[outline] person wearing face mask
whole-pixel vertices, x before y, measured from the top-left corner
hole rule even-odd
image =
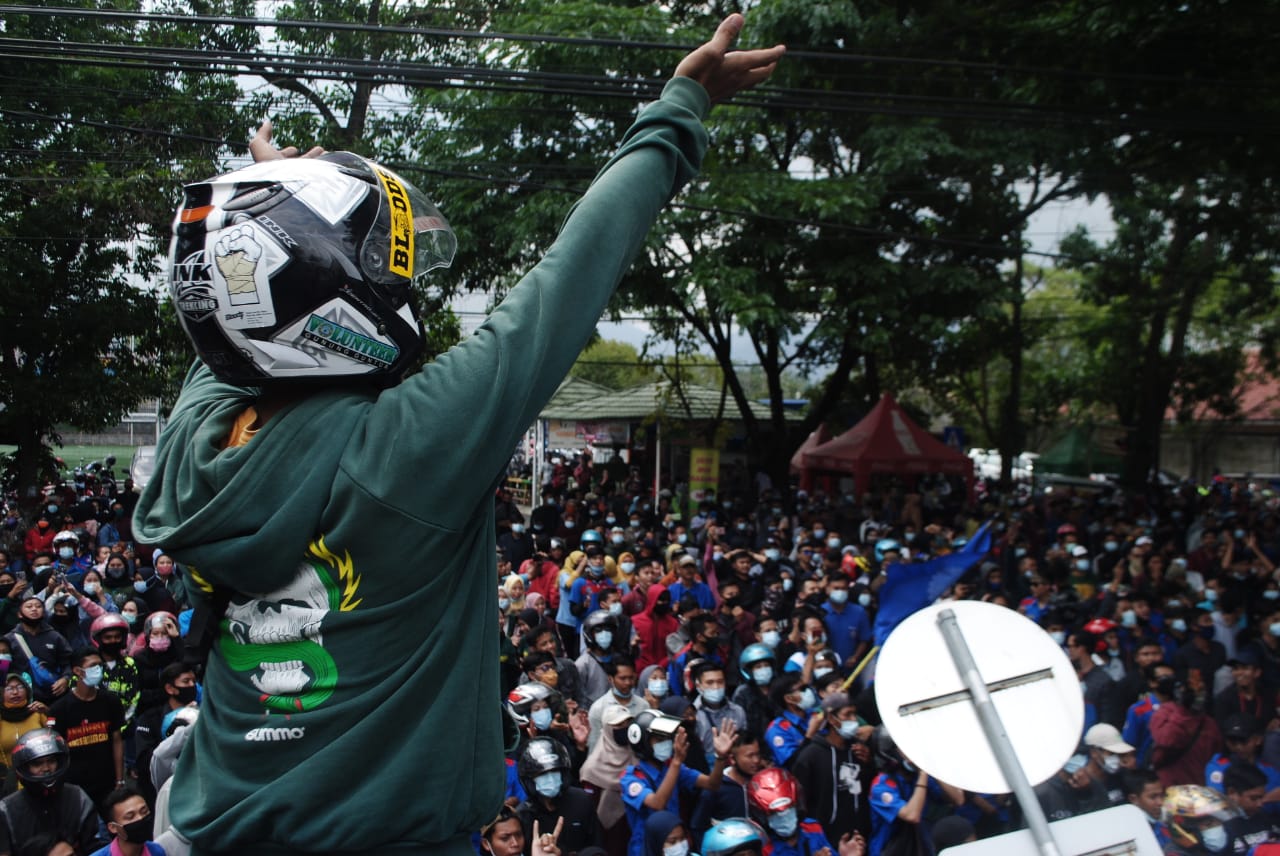
[[[1085,732],[1084,745],[1088,750],[1088,762],[1085,769],[1090,778],[1104,789],[1109,806],[1122,805],[1126,803],[1122,773],[1136,768],[1136,748],[1124,741],[1116,728],[1106,723],[1099,723],[1092,726]]]
[[[163,705],[166,697],[160,678],[163,669],[170,664],[182,661],[185,649],[183,640],[179,634],[176,617],[166,612],[158,612],[148,615],[136,640],[139,647],[131,652],[139,671],[140,692],[139,713],[155,706]]]
[[[28,529],[24,536],[23,545],[26,560],[29,564],[33,562],[37,554],[51,552],[53,548],[53,541],[57,531],[52,524],[52,517],[47,514],[41,514],[37,519],[34,525]]]
[[[1109,803],[1105,789],[1090,776],[1087,769],[1089,759],[1086,747],[1078,747],[1078,751],[1066,763],[1062,769],[1033,789],[1047,820],[1051,822],[1067,819],[1108,807]],[[1016,808],[1014,814],[1020,817],[1021,809]]]
[[[126,727],[134,721],[140,697],[140,680],[136,662],[125,651],[129,627],[126,621],[118,614],[108,612],[94,619],[89,632],[91,642],[103,656],[104,670],[103,688],[115,694],[124,706]]]
[[[587,615],[583,622],[582,635],[583,651],[575,661],[581,694],[588,705],[607,693],[610,689],[609,677],[605,667],[619,649],[618,620],[606,610],[597,609]]]
[[[648,710],[638,714],[627,730],[627,740],[640,759],[625,770],[620,780],[621,791],[632,833],[627,849],[627,856],[642,856],[645,851],[645,823],[656,812],[665,811],[674,813],[678,811],[680,792],[692,793],[696,790],[718,790],[737,733],[732,721],[726,722],[724,730],[715,733],[713,739],[715,763],[709,773],[700,773],[684,763],[690,742],[680,719],[658,711]]]
[[[65,639],[47,623],[44,603],[37,594],[28,593],[21,602],[19,609],[20,622],[5,638],[9,641],[13,659],[10,665],[10,671],[26,671],[32,675],[35,699],[47,705],[67,691],[71,674],[71,648]]]
[[[580,768],[579,777],[583,786],[594,798],[596,805],[596,815],[602,828],[605,849],[609,853],[620,853],[625,851],[631,831],[626,822],[626,810],[621,798],[621,777],[627,768],[636,763],[637,758],[627,738],[627,733],[632,717],[626,708],[618,705],[607,706],[602,715],[602,734]]]
[[[196,675],[190,666],[178,662],[165,667],[160,678],[165,697],[162,704],[150,707],[137,716],[134,731],[134,750],[136,759],[137,783],[140,790],[149,800],[154,800],[156,791],[150,776],[150,759],[155,749],[163,739],[163,725],[165,717],[172,712],[197,705],[197,688]]]
[[[1150,732],[1150,720],[1160,705],[1170,699],[1171,695],[1161,695],[1160,687],[1170,692],[1176,680],[1174,669],[1167,663],[1158,660],[1145,666],[1142,673],[1146,682],[1147,690],[1138,700],[1128,708],[1121,738],[1127,743],[1136,747],[1136,764],[1143,769],[1148,768],[1153,745]]]
[[[871,820],[868,798],[873,777],[870,748],[866,742],[873,729],[860,723],[854,703],[845,693],[836,691],[823,698],[824,729],[800,747],[793,757],[789,768],[803,789],[809,813],[817,819],[828,841],[837,841],[853,831],[869,836]]]
[[[1156,690],[1161,703],[1150,719],[1149,726],[1152,742],[1151,766],[1166,787],[1203,781],[1205,767],[1224,744],[1221,731],[1215,721],[1205,711],[1206,689],[1198,670],[1186,671],[1185,678],[1174,677],[1161,679]]]
[[[1080,680],[1086,705],[1086,722],[1101,721],[1115,725],[1123,723],[1125,708],[1120,702],[1119,692],[1114,680],[1093,660],[1093,655],[1099,651],[1101,639],[1096,635],[1084,629],[1070,634],[1067,639],[1066,652]],[[1090,711],[1095,718],[1089,719]]]
[[[820,719],[815,715],[820,702],[814,689],[804,684],[798,672],[787,672],[775,678],[770,687],[769,694],[774,707],[783,712],[768,725],[765,734],[767,747],[777,765],[785,765],[799,748],[814,724]]]
[[[1236,813],[1223,795],[1202,785],[1186,784],[1166,789],[1164,803],[1164,820],[1171,839],[1164,852],[1168,856],[1201,856],[1227,852],[1230,841],[1225,824],[1236,817]]]
[[[80,540],[74,532],[68,530],[64,530],[55,534],[52,546],[56,559],[55,563],[57,570],[63,574],[72,584],[78,584],[87,570],[93,565],[89,556],[80,556]]]
[[[783,768],[768,768],[753,775],[747,790],[753,819],[760,823],[769,838],[767,849],[771,856],[832,856],[835,851],[824,834],[822,825],[815,820],[804,815],[800,799],[800,788],[794,776]],[[865,851],[865,841],[859,833],[852,832],[839,840],[838,856],[861,856]]]
[[[672,614],[672,596],[667,587],[655,582],[647,588],[645,609],[631,618],[638,644],[637,664],[642,670],[650,666],[664,664],[668,657],[666,638],[679,630],[679,620]]]
[[[700,609],[707,610],[713,610],[716,606],[715,597],[710,587],[698,578],[698,560],[691,554],[685,553],[676,558],[676,568],[677,580],[669,586],[672,596],[673,602],[678,602],[683,595],[688,594],[693,595]]]
[[[693,852],[688,834],[679,815],[669,811],[659,811],[651,815],[645,822],[643,856],[689,856]]]
[[[113,843],[95,851],[89,856],[165,856],[166,851],[162,846],[152,840],[155,835],[154,824],[155,818],[146,799],[139,792],[127,786],[114,789],[100,804],[99,810],[108,830],[114,838]]]
[[[149,566],[144,565],[136,567],[133,578],[133,584],[134,596],[139,597],[146,605],[149,612],[167,612],[175,615],[180,611],[176,600],[160,579],[153,568]]]
[[[764,643],[758,642],[744,648],[738,659],[739,672],[743,680],[733,693],[732,702],[742,708],[746,716],[746,730],[758,735],[763,735],[771,722],[780,715],[781,711],[775,708],[769,694],[769,689],[776,670],[776,659],[773,648]],[[778,630],[774,629],[768,632],[776,634]],[[769,623],[777,624],[768,618]],[[757,630],[758,636],[762,634]]]
[[[603,840],[592,797],[582,789],[571,784],[573,770],[569,753],[557,740],[537,736],[526,743],[517,761],[517,774],[528,798],[516,808],[527,841],[534,839],[534,822],[543,830],[561,829],[555,842],[562,853],[571,856],[590,846],[600,846]]]
[[[693,846],[705,854],[707,850],[707,832],[730,818],[750,818],[750,803],[747,791],[751,778],[766,766],[767,753],[763,749],[759,734],[749,731],[739,731],[731,752],[731,764],[726,768],[719,790],[701,792],[690,823],[693,834]]]
[[[583,548],[583,556],[578,570],[580,574],[570,587],[568,598],[571,613],[580,620],[592,611],[599,609],[600,596],[603,591],[617,588],[613,580],[609,578],[606,563],[606,555],[601,545],[590,543]]]
[[[124,743],[123,739],[124,709],[114,694],[100,688],[104,674],[102,657],[96,649],[82,648],[75,652],[72,660],[75,682],[71,689],[50,706],[49,715],[53,729],[63,736],[70,751],[70,765],[66,780],[81,787],[96,804],[116,787],[124,784]]]
[[[1187,616],[1190,638],[1176,652],[1170,661],[1181,676],[1190,670],[1198,671],[1204,686],[1212,688],[1215,675],[1227,662],[1228,653],[1224,645],[1216,639],[1216,626],[1213,616],[1204,609],[1196,608],[1191,610]]]
[[[588,720],[591,730],[588,740],[588,751],[594,748],[599,741],[603,731],[603,713],[610,706],[621,706],[633,716],[650,707],[642,692],[637,692],[637,673],[635,661],[630,656],[617,654],[604,667],[609,679],[609,690],[593,702],[588,710]]]
[[[727,698],[726,669],[719,663],[705,661],[691,665],[690,670],[697,696],[693,703],[698,736],[702,746],[709,750],[713,743],[713,732],[724,729],[726,721],[732,721],[738,731],[746,729],[748,723],[745,710]],[[708,755],[707,760],[708,765],[713,764],[713,758]]]
[[[11,570],[0,571],[0,634],[7,634],[20,622],[19,607],[28,586],[25,579],[19,580]]]
[[[720,626],[714,616],[705,613],[696,615],[689,619],[686,626],[690,641],[674,656],[670,659],[667,676],[673,695],[685,696],[689,690],[685,683],[686,671],[695,660],[705,660],[723,666],[724,661],[721,646]]]
[[[824,614],[823,621],[829,635],[829,644],[838,656],[841,667],[851,669],[855,667],[869,648],[873,640],[871,624],[865,609],[861,605],[850,602],[850,581],[844,574],[838,571],[826,579],[826,600],[822,607]]]

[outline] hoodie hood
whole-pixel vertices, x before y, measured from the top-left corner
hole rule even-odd
[[[253,556],[263,592],[288,584],[314,532],[300,531],[293,521],[319,519],[329,500],[344,446],[331,438],[352,436],[372,398],[353,397],[351,389],[321,391],[285,409],[299,411],[299,418],[269,420],[245,447],[224,448],[236,419],[255,401],[259,390],[226,385],[211,378],[201,384],[206,395],[194,396],[186,407],[175,412],[157,450],[154,476],[144,489],[134,513],[134,531],[142,543],[163,545],[166,552],[213,584],[231,584],[217,577],[217,568],[240,565],[247,554]],[[297,450],[307,450],[301,461]]]

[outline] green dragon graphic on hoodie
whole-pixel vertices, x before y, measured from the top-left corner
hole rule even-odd
[[[381,853],[473,854],[468,836],[496,815],[504,792],[492,495],[514,446],[571,367],[662,207],[697,171],[708,141],[702,121],[710,105],[702,87],[678,77],[637,118],[617,152],[569,214],[557,240],[474,335],[398,385],[382,392],[324,388],[275,414],[246,445],[224,448],[233,423],[255,400],[259,391],[221,383],[201,364],[192,368],[157,453],[156,470],[135,511],[135,532],[194,569],[192,583],[234,592],[205,674],[205,705],[174,776],[170,808],[175,827],[200,854]]]

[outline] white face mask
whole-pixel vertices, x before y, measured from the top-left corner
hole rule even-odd
[[[812,673],[815,679],[821,678],[835,670],[828,667],[823,667],[821,668],[814,668]]]
[[[687,839],[675,844],[663,847],[663,856],[687,856],[689,849],[689,844]]]
[[[853,739],[856,735],[859,726],[856,720],[846,720],[839,723],[838,731],[841,737],[846,740]]]
[[[766,631],[761,634],[761,641],[767,646],[773,649],[777,648],[781,641],[780,632],[775,630],[776,631]]]
[[[1223,850],[1227,846],[1228,840],[1227,832],[1222,824],[1208,829],[1202,830],[1200,837],[1205,847],[1211,851],[1216,852]]]

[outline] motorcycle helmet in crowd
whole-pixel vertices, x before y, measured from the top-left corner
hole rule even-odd
[[[758,824],[745,818],[729,818],[718,823],[705,833],[702,842],[702,856],[743,856],[748,853],[754,856],[761,856],[766,845],[766,835]]]
[[[535,793],[552,800],[559,795],[564,787],[567,775],[571,768],[571,761],[567,750],[559,740],[546,737],[537,737],[528,741],[517,763],[517,775],[522,786],[531,798]]]
[[[531,682],[516,687],[508,695],[506,707],[509,716],[518,727],[526,727],[531,720],[531,713],[533,705],[539,701],[545,701],[549,708],[555,709],[560,704],[560,696],[557,691],[539,682]]]
[[[1200,785],[1178,785],[1169,787],[1166,791],[1163,806],[1164,818],[1172,838],[1179,846],[1188,847],[1201,846],[1212,852],[1226,851],[1229,841],[1224,823],[1235,816],[1235,812],[1224,796],[1213,789]]]
[[[638,755],[650,761],[665,763],[670,759],[674,746],[674,738],[683,724],[682,720],[655,710],[644,710],[637,714],[627,730],[627,741]]]
[[[739,657],[739,670],[742,677],[746,680],[767,688],[774,674],[774,652],[769,646],[758,642],[747,646],[743,649]],[[768,678],[762,675],[758,678],[754,675],[757,668],[763,673],[764,666],[768,666],[769,672]]]
[[[752,777],[747,786],[747,796],[752,816],[758,819],[772,832],[785,839],[795,834],[800,820],[800,787],[797,779],[786,768],[774,767],[761,770]]]
[[[289,158],[259,163],[186,186],[184,200],[176,214],[169,256],[169,287],[179,320],[203,362],[224,382],[252,385],[283,379],[364,379],[393,385],[413,365],[423,349],[424,335],[411,287],[431,270],[451,265],[457,241],[445,218],[422,192],[391,170],[349,152],[333,152],[317,158]]]
[[[57,793],[70,766],[70,756],[68,747],[61,735],[49,728],[38,728],[26,732],[19,737],[10,756],[15,773],[25,789],[37,795],[48,797]],[[56,762],[50,769],[37,771],[32,769],[33,762],[53,758]]]
[[[610,614],[608,610],[598,609],[589,613],[583,621],[582,634],[585,640],[599,649],[607,651],[612,649],[613,644],[617,637],[618,625],[617,619]]]

